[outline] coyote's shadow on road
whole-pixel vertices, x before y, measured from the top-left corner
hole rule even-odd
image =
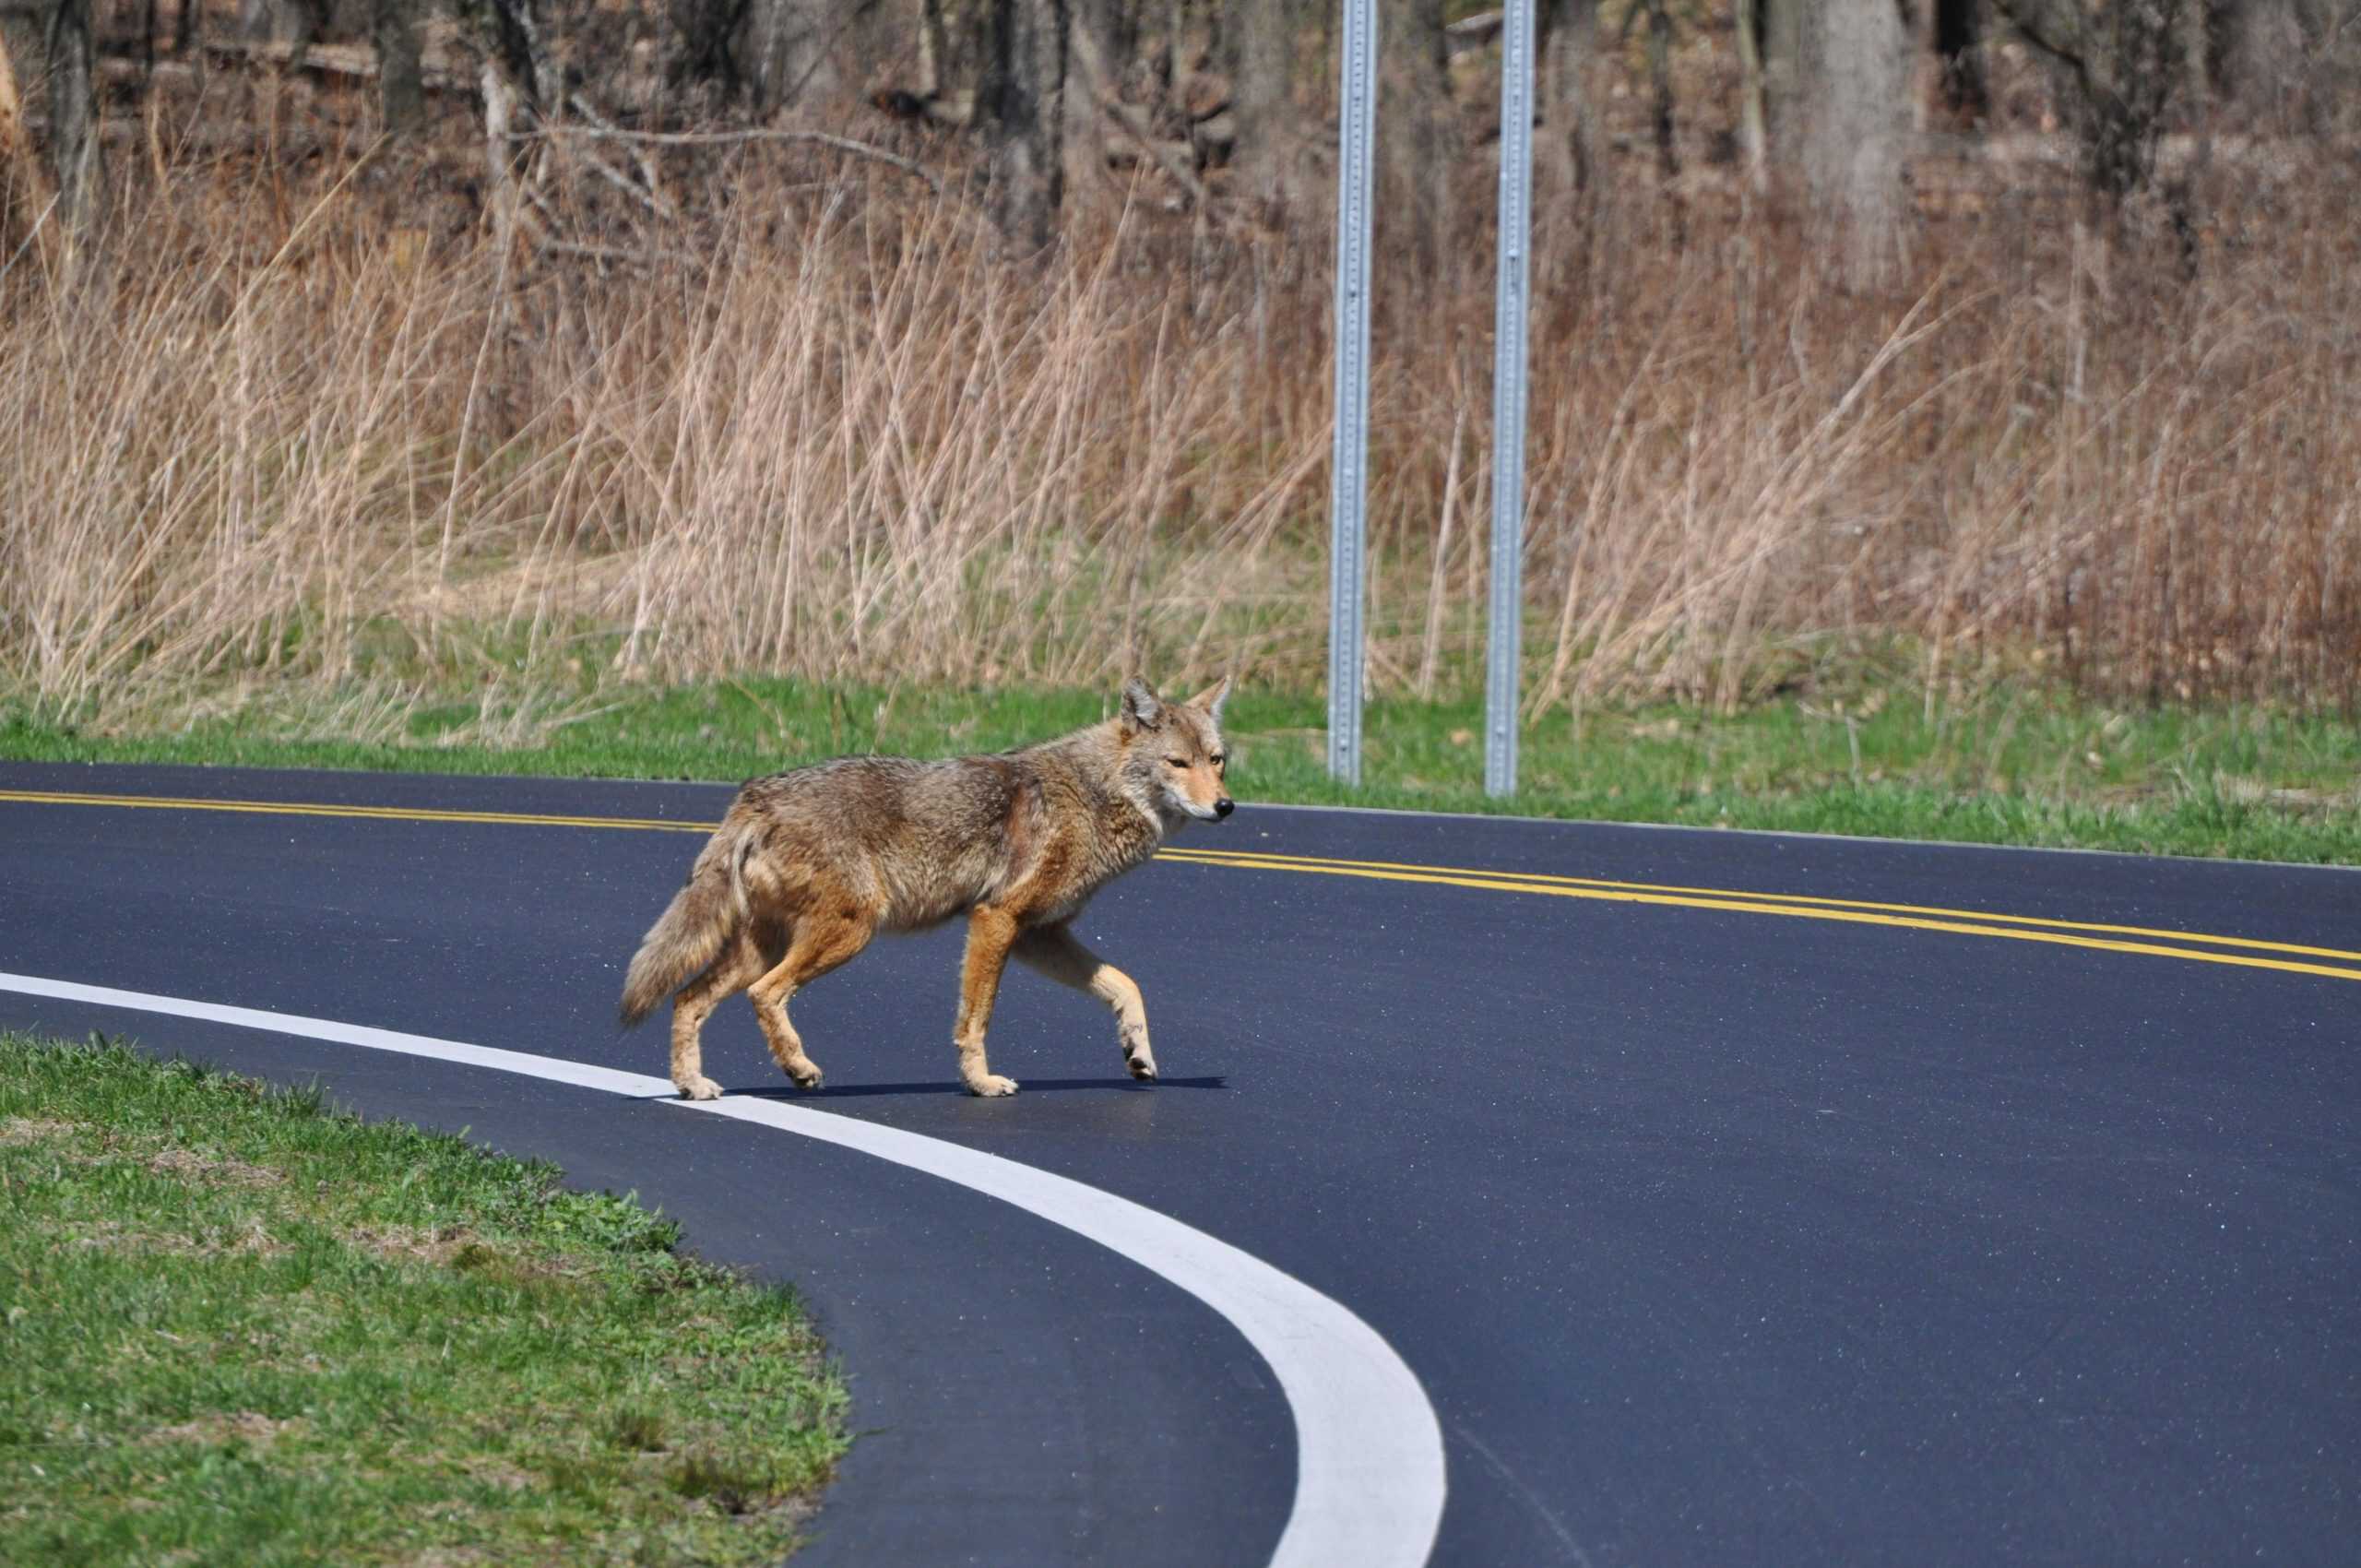
[[[966,1095],[967,1091],[957,1079],[907,1083],[826,1085],[815,1090],[804,1091],[783,1086],[726,1090],[730,1097],[771,1099],[790,1102],[884,1096]],[[1176,1089],[1227,1089],[1225,1075],[1162,1077],[1148,1085],[1122,1076],[1083,1078],[1025,1077],[1021,1081],[1021,1095],[1062,1091],[1095,1090],[1142,1093]]]

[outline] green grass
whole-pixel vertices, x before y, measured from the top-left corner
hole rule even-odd
[[[1835,692],[1770,699],[1727,718],[1680,706],[1587,711],[1577,726],[1562,709],[1524,731],[1520,793],[1501,802],[1482,795],[1481,703],[1378,701],[1366,715],[1364,789],[1347,792],[1324,776],[1324,703],[1317,695],[1244,690],[1228,706],[1233,787],[1244,801],[1323,802],[2324,862],[2361,861],[2361,827],[2354,811],[2361,732],[2351,721],[2252,707],[2110,708],[2044,684],[2001,683],[1931,705],[1906,685],[1855,676]],[[0,757],[732,780],[829,755],[872,749],[921,754],[1003,748],[1103,717],[1110,698],[1100,692],[836,688],[773,679],[573,695],[515,721],[474,698],[409,708],[391,741],[338,740],[341,714],[362,710],[358,700],[262,720],[245,714],[134,736],[87,734],[0,708]],[[522,743],[485,743],[508,731]]]
[[[95,1040],[82,1048],[0,1034],[0,1562],[17,1564],[769,1562],[785,1553],[843,1447],[844,1396],[793,1299],[680,1255],[675,1227],[625,1198],[565,1192],[552,1169],[487,1155],[457,1139],[333,1113],[314,1095],[284,1092]]]

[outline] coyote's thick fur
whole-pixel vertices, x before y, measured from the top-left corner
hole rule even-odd
[[[671,1078],[687,1099],[712,1099],[722,1090],[701,1072],[700,1027],[719,1001],[746,989],[775,1060],[798,1087],[812,1089],[823,1077],[789,1020],[788,1004],[797,989],[854,957],[877,932],[921,930],[965,913],[968,923],[960,1004],[954,1030],[963,1081],[978,1096],[1009,1095],[1018,1085],[987,1068],[984,1037],[1002,972],[1010,956],[1109,1004],[1118,1018],[1125,1063],[1134,1079],[1157,1077],[1139,987],[1076,940],[1067,924],[1105,883],[1145,861],[1182,823],[1229,815],[1219,717],[1228,680],[1182,704],[1165,702],[1136,678],[1124,686],[1117,717],[1050,742],[999,754],[928,762],[870,756],[840,759],[747,782],[630,964],[620,1008],[626,1028],[639,1023],[672,994]]]

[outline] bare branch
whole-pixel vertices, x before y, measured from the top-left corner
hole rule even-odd
[[[654,160],[639,147],[626,143],[624,148],[640,172],[647,196],[661,208],[669,209],[670,205],[663,196],[660,173]],[[575,113],[590,125],[600,129],[614,130],[618,127],[582,89],[575,89],[569,92],[569,100]]]
[[[646,132],[605,126],[567,125],[545,126],[536,130],[507,133],[511,140],[567,137],[614,140],[660,146],[706,146],[761,141],[808,143],[887,164],[924,182],[938,197],[943,193],[939,178],[912,160],[868,144],[818,131],[756,128],[722,132]]]
[[[656,190],[643,187],[613,166],[595,155],[585,155],[585,166],[623,193],[646,206],[658,220],[669,222],[677,220],[681,215]]]
[[[2041,0],[1995,0],[1996,6],[2034,50],[2072,72],[2079,86],[2088,92],[2095,86],[2082,32],[2080,16],[2071,6],[2047,5]]]
[[[545,254],[591,260],[606,264],[648,267],[671,266],[692,267],[699,265],[697,258],[680,251],[666,249],[630,249],[541,237],[538,247]]]
[[[1193,172],[1157,140],[1137,109],[1122,101],[1114,89],[1090,29],[1077,26],[1070,31],[1069,50],[1086,79],[1089,95],[1133,142],[1185,190],[1195,208],[1201,212],[1208,208],[1207,192]]]

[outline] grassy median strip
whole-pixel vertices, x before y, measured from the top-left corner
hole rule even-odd
[[[459,1139],[337,1113],[319,1099],[97,1041],[76,1046],[0,1033],[0,1562],[21,1563],[754,1563],[789,1551],[845,1443],[845,1395],[792,1296],[682,1255],[674,1225],[625,1198],[565,1191],[555,1170],[488,1154]]]

